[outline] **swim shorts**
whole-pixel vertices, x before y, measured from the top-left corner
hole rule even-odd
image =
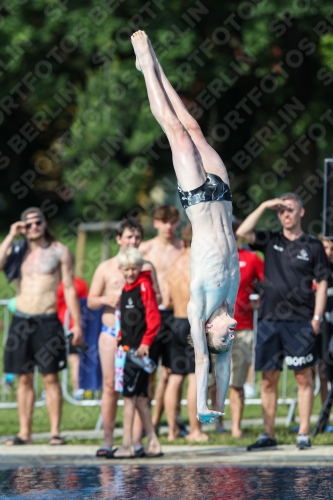
[[[243,330],[236,330],[235,334],[235,338],[233,343],[233,347],[231,353],[231,367],[230,386],[237,388],[243,387],[246,381],[249,368],[252,362],[253,330],[245,329]]]
[[[148,384],[149,378],[148,373],[144,371],[144,370],[127,358],[126,359],[124,369],[123,395],[123,396],[129,398],[136,396],[141,397],[148,397]]]
[[[66,367],[66,347],[63,328],[58,318],[56,313],[36,315],[29,315],[16,311],[13,316],[5,348],[5,362],[4,371],[7,373],[26,374],[33,373],[36,365],[42,374],[47,374],[56,373]]]
[[[284,357],[288,368],[295,370],[299,370],[316,364],[319,360],[318,350],[315,335],[310,321],[280,321],[274,322],[262,320],[258,322],[258,324],[255,358],[255,371],[282,370]]]
[[[178,185],[178,191],[181,203],[185,210],[191,206],[204,202],[219,201],[232,201],[232,196],[231,191],[229,185],[224,182],[220,177],[214,174],[207,173],[207,179],[203,185],[193,190],[189,191],[183,191]]]
[[[171,348],[171,364],[172,374],[185,375],[195,372],[195,359],[194,348],[188,342],[188,338],[190,334],[190,325],[188,319],[184,318],[173,318],[172,324],[173,328]]]
[[[106,334],[111,336],[112,337],[116,337],[116,328],[114,327],[109,327],[103,324],[101,330],[101,332],[106,333]]]
[[[162,366],[169,368],[171,367],[171,351],[172,331],[173,325],[172,327],[173,311],[170,309],[160,309],[161,319],[161,326],[159,331],[152,345],[149,350],[149,356],[157,365],[161,357]]]

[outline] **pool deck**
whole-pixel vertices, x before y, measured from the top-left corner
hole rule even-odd
[[[184,466],[198,465],[207,466],[211,465],[228,466],[263,466],[267,467],[298,466],[333,466],[333,446],[314,446],[310,449],[301,451],[290,445],[280,445],[277,450],[272,450],[256,452],[247,452],[245,447],[237,446],[207,446],[201,445],[181,446],[167,445],[163,446],[164,457],[155,458],[125,459],[116,459],[108,460],[95,457],[97,446],[93,445],[69,445],[61,446],[39,445],[29,445],[9,447],[4,445],[0,445],[0,469],[7,469],[20,466],[25,467],[38,467],[56,465],[92,466],[109,465],[134,465],[138,466],[157,465],[173,465],[178,464]]]

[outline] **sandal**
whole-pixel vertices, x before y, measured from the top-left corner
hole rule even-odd
[[[112,449],[112,447],[106,445],[102,445],[96,452],[96,457],[109,459],[112,458],[114,453],[117,449],[118,448]]]
[[[134,457],[137,458],[141,458],[145,457],[145,450],[143,446],[140,447],[135,450],[134,451]]]
[[[5,445],[7,446],[20,445],[32,444],[32,441],[22,439],[17,435],[12,438],[5,441]]]
[[[49,441],[49,445],[55,446],[62,445],[66,444],[64,439],[60,436],[58,435],[56,436],[52,436]],[[54,441],[56,442],[51,442]]]

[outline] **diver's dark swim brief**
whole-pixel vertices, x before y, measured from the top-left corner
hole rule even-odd
[[[181,202],[184,209],[186,209],[191,206],[204,202],[215,201],[232,201],[232,196],[230,188],[220,177],[214,174],[207,173],[207,179],[203,185],[190,191],[183,191],[178,185],[178,190]]]

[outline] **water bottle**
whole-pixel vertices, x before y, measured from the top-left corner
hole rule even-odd
[[[152,373],[155,371],[157,365],[156,364],[152,359],[147,356],[145,356],[143,357],[144,365],[144,369],[147,373],[151,374]]]
[[[136,350],[132,348],[127,352],[127,356],[129,360],[141,368],[148,373],[152,373],[156,368],[156,363],[152,360],[149,357],[145,356],[142,358],[138,357],[136,353]]]

